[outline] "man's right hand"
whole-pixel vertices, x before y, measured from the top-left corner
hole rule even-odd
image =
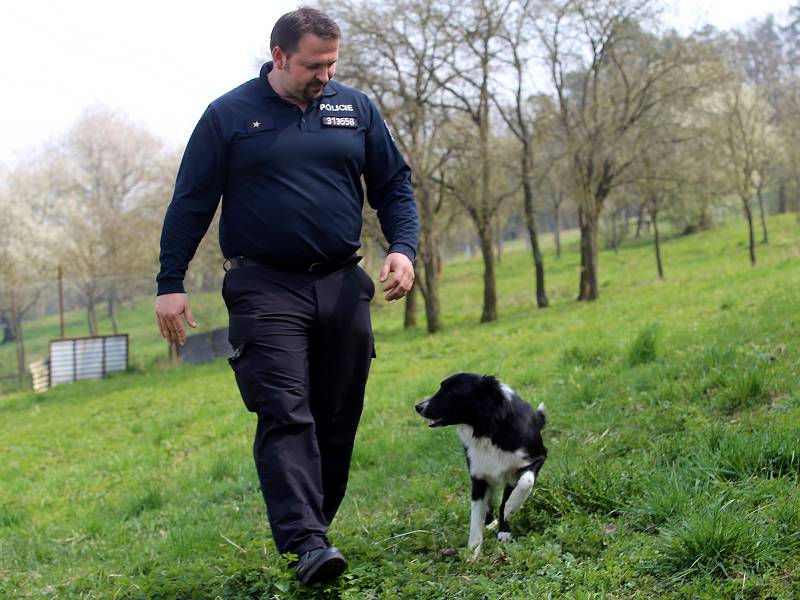
[[[181,314],[189,326],[194,328],[198,325],[194,320],[188,302],[188,297],[186,293],[172,293],[157,296],[155,310],[160,331],[163,338],[169,343],[183,345],[186,340],[186,333],[181,318]]]

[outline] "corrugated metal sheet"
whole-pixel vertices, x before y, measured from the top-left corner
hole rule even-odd
[[[107,336],[54,340],[50,342],[50,385],[54,386],[63,383],[89,379],[101,379],[110,372],[127,370],[128,362],[128,336],[124,334],[115,336]]]

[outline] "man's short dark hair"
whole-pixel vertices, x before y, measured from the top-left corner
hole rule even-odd
[[[302,7],[294,11],[282,15],[274,25],[270,38],[270,49],[280,47],[287,56],[293,53],[297,48],[300,39],[305,33],[310,33],[324,39],[339,39],[341,35],[340,28],[332,19],[317,9]]]

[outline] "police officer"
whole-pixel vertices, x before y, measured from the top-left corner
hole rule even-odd
[[[272,60],[263,65],[260,75],[213,101],[202,116],[187,145],[162,230],[156,313],[162,336],[169,342],[183,344],[186,336],[181,319],[196,327],[182,283],[186,270],[223,197],[219,244],[227,261],[222,294],[229,312],[229,340],[234,350],[229,360],[246,407],[258,416],[253,454],[277,550],[296,555],[296,575],[306,585],[337,578],[347,567],[343,555],[327,541],[326,532],[344,496],[355,434],[362,408],[365,385],[374,347],[368,309],[376,286],[357,264],[363,199],[362,175],[369,204],[375,209],[390,247],[379,277],[387,300],[402,298],[413,285],[418,219],[410,182],[410,172],[375,105],[363,93],[333,81],[341,31],[331,19],[315,9],[302,8],[282,16],[275,25],[270,40]]]

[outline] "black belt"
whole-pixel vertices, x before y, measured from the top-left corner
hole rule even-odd
[[[225,271],[243,267],[253,267],[251,266],[266,267],[287,272],[315,274],[326,274],[351,266],[355,265],[362,260],[362,256],[354,254],[340,261],[322,262],[315,262],[305,266],[289,266],[277,265],[254,259],[243,257],[235,257],[229,258],[222,264]]]

